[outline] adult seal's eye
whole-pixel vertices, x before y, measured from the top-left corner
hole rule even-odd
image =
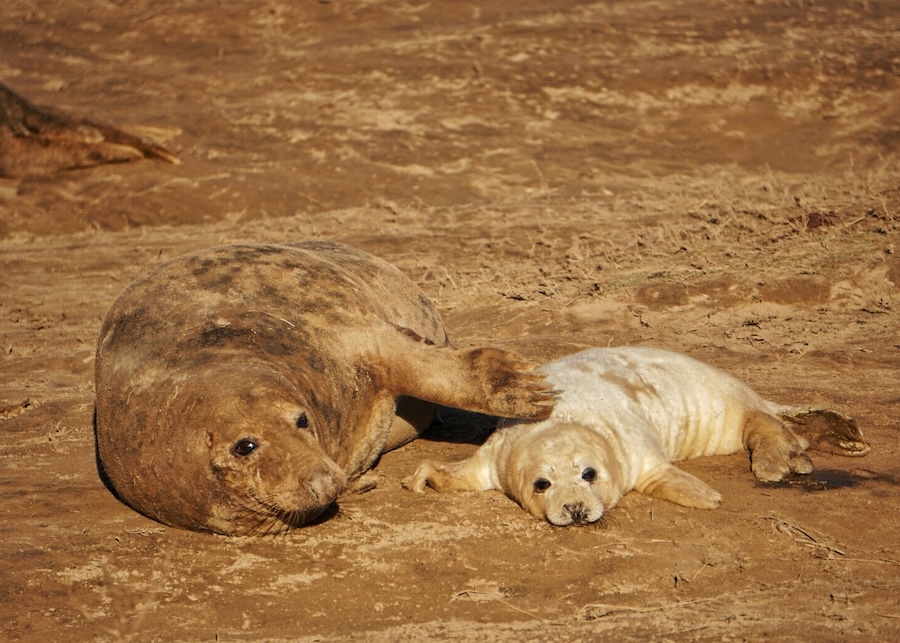
[[[301,413],[297,418],[295,422],[295,426],[299,429],[304,429],[309,427],[309,421],[306,413]]]
[[[534,483],[534,490],[538,493],[542,493],[549,489],[551,485],[550,481],[544,478],[538,478]]]
[[[589,467],[585,469],[582,473],[582,479],[590,483],[594,482],[597,477],[597,473],[595,469]]]
[[[258,448],[258,444],[252,440],[248,439],[242,439],[233,445],[232,451],[236,456],[243,457],[249,456],[252,453]]]

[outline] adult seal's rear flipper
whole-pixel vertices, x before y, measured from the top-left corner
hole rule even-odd
[[[107,125],[68,115],[56,109],[37,106],[0,83],[0,176],[12,177],[51,174],[65,170],[91,167],[103,164],[128,162],[145,158],[157,159],[173,164],[181,163],[178,158],[163,147]]]

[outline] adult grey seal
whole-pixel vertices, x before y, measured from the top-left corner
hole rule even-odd
[[[38,107],[0,82],[0,176],[12,177],[51,174],[65,170],[91,167],[107,163],[121,163],[146,158],[152,158],[179,165],[179,159],[165,148],[102,123],[70,115],[51,107]]]
[[[176,527],[231,535],[280,532],[315,520],[386,451],[411,441],[428,425],[438,404],[504,417],[541,418],[550,414],[554,397],[543,377],[513,354],[493,348],[454,349],[450,346],[440,316],[425,294],[394,266],[363,252],[333,242],[222,246],[176,258],[131,284],[112,306],[101,328],[96,357],[96,442],[101,468],[120,499],[147,516]]]
[[[631,489],[689,507],[712,509],[722,503],[720,494],[694,476],[670,464],[675,460],[749,450],[752,470],[761,481],[779,481],[790,473],[809,474],[814,466],[804,451],[811,441],[815,447],[844,455],[864,455],[869,449],[854,421],[831,411],[786,407],[766,400],[729,374],[681,354],[652,347],[622,347],[586,350],[539,367],[561,392],[552,415],[543,421],[506,421],[469,459],[456,463],[425,462],[403,483],[413,491],[422,492],[427,485],[437,490],[501,490],[532,514],[560,526],[595,522]]]

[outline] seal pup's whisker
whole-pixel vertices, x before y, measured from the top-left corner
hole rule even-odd
[[[246,534],[251,536],[264,537],[275,536],[287,530],[280,523],[280,521],[275,518],[270,516],[259,521],[255,527]]]
[[[612,513],[604,513],[601,518],[592,524],[593,527],[599,530],[604,531],[608,530],[615,526],[619,526],[619,521]]]

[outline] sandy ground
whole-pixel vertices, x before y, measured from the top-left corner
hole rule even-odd
[[[7,640],[691,640],[896,640],[900,635],[900,548],[898,406],[900,247],[897,146],[900,139],[900,9],[891,0],[617,1],[385,2],[358,0],[295,3],[6,0],[0,25],[0,79],[37,103],[50,104],[148,136],[181,155],[179,167],[147,161],[40,178],[0,179],[0,532],[0,638]],[[276,539],[231,539],[164,528],[118,503],[96,475],[92,432],[94,343],[102,316],[130,279],[176,254],[223,242],[316,239],[345,241],[394,262],[434,298],[457,345],[495,343],[543,360],[589,346],[634,343],[677,349],[727,369],[776,401],[832,407],[856,418],[874,448],[861,460],[812,453],[817,470],[804,485],[756,483],[742,454],[685,463],[726,497],[718,511],[691,510],[630,494],[601,527],[556,528],[535,520],[499,493],[414,495],[398,482],[423,458],[460,459],[473,452],[491,420],[455,412],[423,438],[381,459],[376,490],[342,500],[334,518]]]

